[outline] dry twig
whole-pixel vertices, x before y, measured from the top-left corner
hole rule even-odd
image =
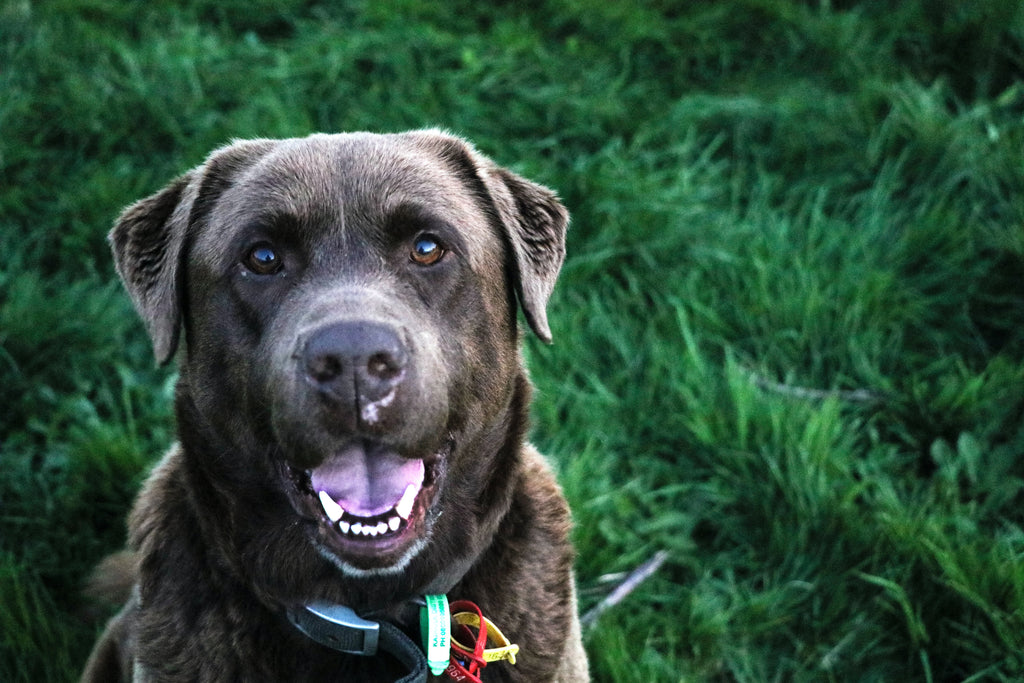
[[[605,611],[621,602],[643,582],[659,569],[668,557],[668,551],[660,550],[653,556],[631,572],[608,595],[581,617],[581,627],[588,631]]]
[[[744,368],[754,385],[763,390],[801,400],[822,401],[831,398],[836,398],[843,402],[858,403],[875,403],[884,400],[884,394],[868,389],[842,390],[826,390],[781,383],[769,379],[748,368]]]

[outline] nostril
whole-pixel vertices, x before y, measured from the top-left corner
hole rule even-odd
[[[366,368],[369,375],[380,380],[388,381],[395,378],[402,372],[402,365],[397,357],[387,352],[379,352],[370,355],[367,361]]]
[[[344,369],[344,365],[338,356],[329,354],[318,354],[307,358],[307,371],[310,377],[319,382],[329,382],[335,379],[341,375]]]

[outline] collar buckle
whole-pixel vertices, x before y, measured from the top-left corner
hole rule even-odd
[[[287,615],[292,624],[311,639],[329,648],[346,653],[365,656],[375,656],[378,650],[380,623],[360,618],[350,607],[324,602],[316,602],[288,610]]]

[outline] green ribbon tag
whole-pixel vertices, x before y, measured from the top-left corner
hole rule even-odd
[[[439,676],[443,674],[449,664],[450,654],[450,633],[451,621],[448,601],[446,595],[425,595],[426,606],[420,609],[421,632],[428,665],[432,673]]]

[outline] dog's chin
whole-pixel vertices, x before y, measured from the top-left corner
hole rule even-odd
[[[312,469],[302,469],[286,462],[282,462],[282,473],[292,504],[313,544],[322,556],[349,576],[366,577],[400,573],[427,544],[437,513],[435,509],[452,446],[450,440],[438,450],[419,457],[399,456],[382,446],[360,442],[350,443]],[[362,463],[353,470],[353,458],[360,458]]]

